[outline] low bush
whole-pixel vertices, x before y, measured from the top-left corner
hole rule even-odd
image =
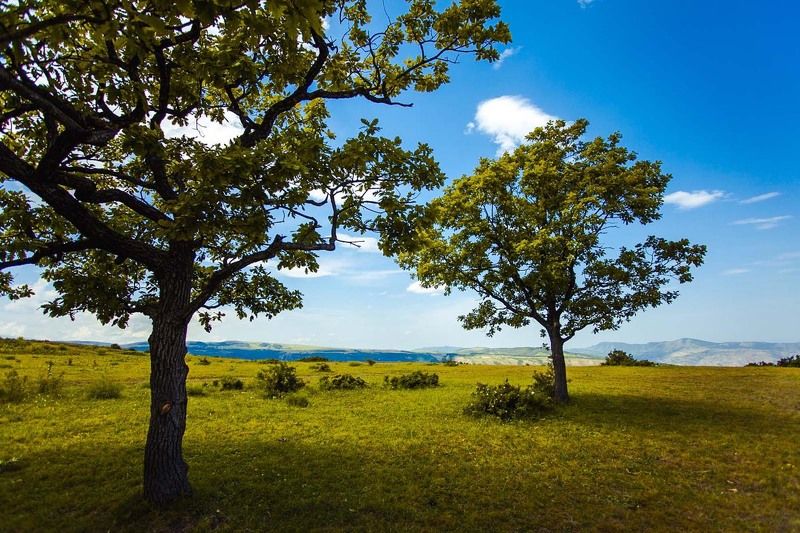
[[[362,363],[360,362],[354,361],[349,363],[348,362],[348,366],[355,367],[362,366]]]
[[[268,398],[279,398],[289,393],[296,392],[305,386],[304,381],[296,376],[296,368],[292,367],[285,363],[280,363],[265,371],[261,371],[257,374],[257,378],[261,381],[265,393]]]
[[[20,376],[17,371],[13,370],[6,373],[6,374],[1,387],[0,385],[0,401],[8,403],[19,403],[25,400],[28,394],[27,385],[27,376]]]
[[[37,380],[37,388],[39,393],[58,397],[62,395],[64,382],[64,374],[55,375],[52,370],[54,365],[53,361],[48,361],[46,373]]]
[[[287,404],[295,407],[299,407],[304,408],[309,406],[309,401],[307,397],[295,394],[291,394],[286,396],[286,400]]]
[[[434,373],[429,373],[421,371],[416,371],[411,373],[390,378],[387,376],[384,377],[384,386],[391,389],[415,389],[435,387],[439,386],[439,376]]]
[[[343,374],[341,375],[337,375],[331,378],[327,376],[321,378],[319,382],[319,386],[321,390],[353,390],[366,388],[368,385],[366,381],[359,377],[353,376],[349,374]]]
[[[366,361],[370,367],[376,364],[376,361],[371,359],[367,359]]]
[[[753,367],[755,366],[760,367],[766,366],[789,367],[800,367],[800,354],[792,356],[778,359],[777,363],[763,361],[755,363],[749,363],[744,366]]]
[[[310,366],[310,369],[319,372],[332,372],[331,366],[326,363],[323,362],[313,365]]]
[[[106,378],[101,379],[101,380],[91,384],[87,390],[87,395],[89,399],[103,400],[120,398],[122,395],[122,387],[120,384],[113,382]]]
[[[206,357],[202,357],[204,358],[198,360],[196,364],[206,366],[211,365],[211,361]]]
[[[320,356],[308,356],[310,357],[306,357],[298,359],[298,362],[327,362],[331,361],[328,358]]]
[[[205,387],[198,385],[187,385],[186,390],[188,396],[207,396],[207,391]]]
[[[497,417],[505,421],[515,419],[534,419],[538,418],[553,408],[554,376],[552,365],[546,371],[534,373],[532,383],[524,388],[512,385],[506,380],[502,384],[493,386],[479,383],[471,398],[470,402],[464,410],[466,414],[477,416],[489,415]]]
[[[122,348],[119,344],[113,343],[108,347],[111,349],[117,350],[121,350]]]
[[[244,384],[241,379],[236,378],[227,376],[223,377],[219,383],[222,390],[243,390]],[[217,382],[215,381],[215,387]]]
[[[605,361],[600,366],[657,366],[657,363],[647,360],[638,360],[629,354],[622,350],[611,350],[606,357]]]
[[[453,367],[458,366],[465,363],[463,363],[452,359],[447,359],[440,362],[445,366]]]

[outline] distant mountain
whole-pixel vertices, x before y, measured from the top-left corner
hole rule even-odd
[[[570,348],[574,352],[603,358],[611,351],[616,349],[623,350],[639,359],[646,359],[657,362],[679,365],[702,366],[742,366],[748,363],[761,361],[774,362],[781,358],[800,353],[800,343],[738,342],[727,342],[717,343],[696,339],[684,338],[678,340],[637,344],[614,342],[602,342],[586,348]]]
[[[424,348],[416,350],[375,350],[338,348],[272,343],[260,343],[236,341],[210,342],[189,341],[187,347],[189,352],[196,355],[237,358],[254,360],[271,359],[293,361],[309,357],[324,357],[333,361],[363,361],[370,360],[388,362],[434,362],[448,360],[477,364],[539,365],[547,362],[550,353],[540,348],[525,347],[509,348],[464,348],[452,346]],[[599,365],[600,359],[592,355],[567,353],[567,365]],[[126,344],[125,348],[141,351],[149,351],[149,345],[145,342]]]

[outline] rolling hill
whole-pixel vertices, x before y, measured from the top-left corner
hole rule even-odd
[[[603,358],[610,350],[621,349],[639,359],[646,359],[656,362],[679,365],[696,366],[743,366],[748,363],[761,361],[774,362],[780,358],[800,353],[800,343],[738,342],[726,342],[718,343],[688,338],[683,338],[678,340],[637,344],[614,342],[602,342],[586,348],[571,348],[574,352]]]

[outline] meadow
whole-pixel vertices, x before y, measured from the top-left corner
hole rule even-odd
[[[195,495],[166,510],[149,507],[140,497],[143,449],[148,415],[148,356],[109,348],[4,340],[0,344],[0,380],[12,370],[27,378],[28,395],[21,403],[0,403],[0,531],[364,530],[414,531],[419,530],[657,530],[800,531],[800,368],[570,367],[572,403],[539,420],[510,422],[466,416],[462,412],[477,382],[529,384],[534,367],[387,363],[330,363],[332,374],[312,370],[313,363],[292,363],[309,385],[301,393],[309,402],[307,408],[264,398],[254,377],[267,363],[189,356],[189,418],[184,448]],[[397,376],[415,370],[438,373],[441,387],[422,390],[389,390],[381,386],[385,376]],[[317,384],[321,376],[348,373],[365,379],[371,387],[356,391],[320,391]],[[37,382],[51,366],[51,376],[64,376],[61,392],[38,394]],[[89,391],[108,383],[121,385],[120,398],[91,398]],[[243,380],[245,390],[223,390],[213,383],[229,376]]]

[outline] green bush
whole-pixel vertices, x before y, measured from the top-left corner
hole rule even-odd
[[[111,349],[117,350],[121,350],[122,349],[120,345],[115,343],[111,343],[109,347]]]
[[[243,390],[244,384],[241,379],[236,378],[227,376],[222,378],[220,384],[222,390]]]
[[[462,364],[464,364],[452,359],[447,359],[440,362],[445,366],[453,367],[461,365]]]
[[[416,371],[411,373],[391,378],[384,376],[384,386],[393,389],[415,389],[435,387],[439,386],[439,376],[434,373],[429,373],[421,371]]]
[[[64,381],[63,383],[64,374],[54,375],[53,370],[54,363],[48,360],[46,373],[38,379],[37,384],[38,392],[41,394],[51,395],[56,397],[61,396],[63,389]]]
[[[319,356],[308,356],[310,357],[306,357],[298,359],[298,362],[326,362],[330,361],[328,358]]]
[[[348,366],[355,367],[362,366],[362,363],[360,362],[354,361],[348,363]]]
[[[612,350],[607,356],[605,360],[600,366],[655,366],[658,364],[651,361],[645,360],[638,360],[629,354],[622,350]]]
[[[314,365],[311,365],[309,369],[320,372],[332,372],[331,366],[326,363],[322,362]]]
[[[788,357],[782,358],[777,361],[776,365],[780,367],[800,367],[800,354]]]
[[[257,374],[257,378],[261,381],[265,393],[268,398],[279,398],[289,393],[296,392],[305,386],[305,382],[296,376],[296,368],[292,367],[285,363],[281,362],[265,371],[261,371]]]
[[[87,395],[89,399],[103,400],[120,398],[122,394],[122,386],[119,384],[111,381],[106,378],[101,379],[101,380],[91,384],[87,390]]]
[[[20,376],[17,371],[13,370],[6,373],[2,386],[0,389],[0,401],[8,403],[19,403],[25,400],[28,394],[27,385],[27,376]]]
[[[207,392],[205,387],[198,385],[187,385],[186,390],[188,396],[206,396]]]
[[[538,390],[541,386],[534,377],[534,383],[524,388],[512,385],[506,380],[501,385],[488,385],[479,383],[476,389],[472,394],[470,402],[463,411],[467,414],[477,416],[489,415],[497,417],[505,421],[515,419],[536,419],[553,408],[553,402],[551,394]]]
[[[304,408],[309,406],[309,401],[307,397],[295,394],[291,394],[286,396],[286,400],[287,404],[295,407],[299,407]]]
[[[197,363],[199,365],[208,366],[206,365],[211,365],[211,361],[206,357],[202,357],[204,358],[198,360]]]
[[[370,367],[376,364],[376,361],[371,359],[367,359],[366,361]]]
[[[361,378],[347,374],[340,375],[337,375],[331,378],[327,376],[321,378],[319,382],[319,386],[321,390],[349,390],[362,389],[368,386],[367,382]]]

